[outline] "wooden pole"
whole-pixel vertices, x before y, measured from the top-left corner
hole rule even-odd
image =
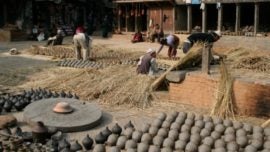
[[[207,6],[205,3],[205,6],[203,10],[202,11],[202,32],[205,33],[206,33],[207,27]]]
[[[187,29],[190,34],[192,31],[192,6],[191,5],[187,5]]]
[[[203,49],[202,58],[202,72],[206,74],[210,74],[210,59],[211,49],[211,45],[205,44]]]
[[[241,14],[241,7],[239,3],[237,3],[236,6],[236,15],[235,28],[235,32],[238,32],[240,28],[240,24]]]
[[[259,25],[259,3],[255,3],[254,12],[254,35],[255,37],[258,31]]]
[[[137,31],[138,29],[138,13],[137,15],[138,11],[138,4],[135,4],[135,10],[134,14],[135,20],[135,27],[134,31]]]
[[[172,14],[172,19],[173,25],[172,24],[173,28],[172,26],[173,30],[172,32],[175,33],[175,23],[176,19],[175,21],[175,15],[176,11],[175,7],[173,7]]]
[[[264,122],[261,126],[261,127],[266,128],[269,124],[270,126],[270,119],[268,119],[268,120]]]
[[[119,14],[119,12],[121,9],[120,5],[118,8],[117,14],[118,20],[118,32],[121,32],[121,14]]]
[[[128,12],[129,14],[128,10],[128,6],[126,6],[125,9],[125,20],[126,32],[128,32],[128,15],[129,17]]]
[[[219,9],[218,7],[218,25],[217,30],[222,31],[223,17],[223,6],[221,5]]]

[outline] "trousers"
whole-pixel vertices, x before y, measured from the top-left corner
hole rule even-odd
[[[76,57],[78,60],[83,59],[83,60],[87,60],[89,59],[90,51],[92,43],[91,44],[92,40],[90,37],[89,39],[86,37],[88,36],[83,33],[78,33],[73,36],[73,40],[74,44]],[[82,54],[84,55],[81,55]]]

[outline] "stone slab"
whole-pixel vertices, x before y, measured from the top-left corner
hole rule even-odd
[[[170,82],[179,83],[183,81],[185,79],[186,71],[173,71],[169,72],[166,76],[166,79]]]
[[[31,124],[32,122],[43,121],[46,126],[51,127],[55,127],[60,130],[64,132],[70,132],[87,130],[92,128],[96,126],[100,123],[102,116],[102,111],[95,104],[84,102],[81,101],[76,99],[58,98],[52,98],[50,99],[44,99],[33,103],[29,105],[25,108],[23,116],[25,121]],[[60,102],[65,102],[69,103],[74,110],[72,113],[66,114],[61,114],[53,112],[53,107]]]

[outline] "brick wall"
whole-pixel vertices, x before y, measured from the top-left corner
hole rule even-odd
[[[169,92],[170,100],[177,102],[194,106],[203,109],[210,110],[214,103],[215,103],[217,91],[218,83],[218,78],[209,77],[209,76],[201,74],[188,74],[185,80],[180,84],[174,83],[170,83]],[[247,82],[239,80],[235,80],[233,87],[233,91],[234,95],[233,98],[236,105],[238,109],[239,114],[258,116],[270,116],[270,85],[268,84],[265,85],[257,83]]]

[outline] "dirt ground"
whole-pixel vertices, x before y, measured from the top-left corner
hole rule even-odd
[[[56,60],[51,57],[47,57],[38,55],[33,55],[25,54],[23,50],[28,48],[32,45],[44,45],[46,42],[40,42],[27,41],[23,42],[11,42],[7,43],[3,42],[0,43],[0,92],[11,92],[19,88],[16,88],[27,82],[33,74],[43,71],[45,71],[49,68],[57,68],[54,63]],[[151,107],[144,109],[137,108],[126,105],[111,105],[103,103],[98,103],[104,114],[103,122],[100,126],[89,131],[77,133],[71,133],[71,139],[81,139],[87,133],[92,135],[107,125],[111,126],[116,122],[123,125],[130,120],[132,120],[137,128],[141,127],[143,123],[148,122],[160,112],[182,111],[206,114],[210,112],[184,105],[168,100],[166,91],[161,91],[156,93],[158,99],[153,102]],[[230,49],[239,47],[251,49],[255,53],[270,54],[270,39],[268,38],[235,37],[229,36],[224,36],[220,41],[215,44],[214,50],[220,53],[226,52]],[[130,43],[131,36],[129,32],[123,35],[115,35],[111,38],[107,39],[103,39],[99,37],[94,37],[94,42],[92,43],[96,46],[101,46],[105,48],[126,51],[138,51],[143,53],[149,48],[159,49],[159,44],[146,42],[134,44]],[[255,125],[260,125],[267,118],[261,118],[238,116],[237,120],[254,124]],[[16,48],[24,53],[18,55],[12,56],[7,53],[10,48]],[[269,74],[263,75],[263,74],[251,79],[257,80],[264,81],[269,83]],[[240,71],[237,75],[241,75],[245,74],[247,78],[255,74],[243,71]],[[70,36],[64,40],[64,44],[69,44],[73,41]],[[15,113],[15,116],[22,122],[22,113]],[[187,36],[186,35],[179,35],[182,42]],[[164,56],[166,56],[166,46],[161,53]],[[183,54],[179,48],[178,52],[178,56],[183,56]],[[26,124],[20,124],[23,126]]]

